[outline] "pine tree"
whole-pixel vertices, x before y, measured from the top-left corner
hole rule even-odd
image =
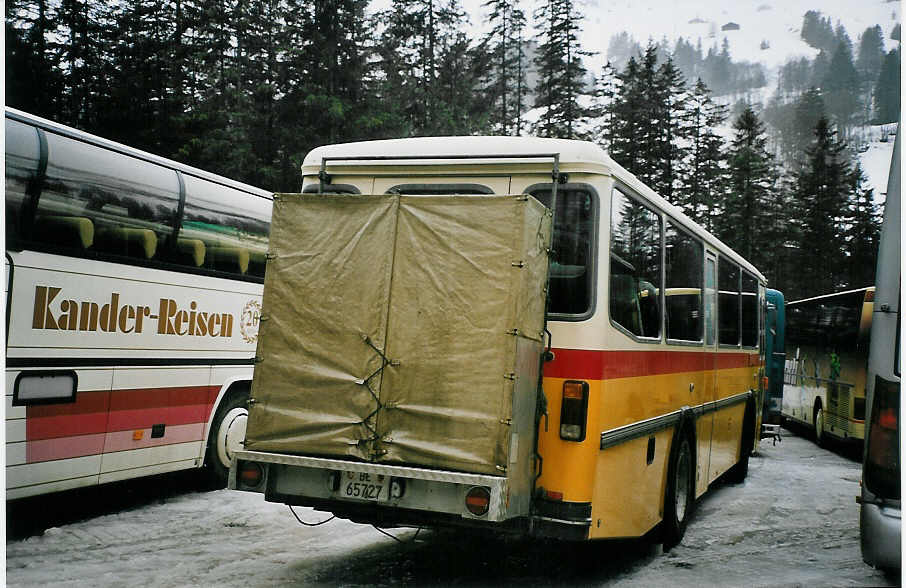
[[[611,133],[609,139],[609,152],[612,158],[632,173],[637,173],[641,170],[639,152],[636,148],[636,139],[641,131],[644,120],[642,112],[643,102],[645,100],[644,89],[638,82],[640,69],[639,64],[635,57],[630,57],[624,70],[617,75],[618,92],[611,106]]]
[[[445,123],[439,122],[438,113],[448,110],[448,105],[444,104],[445,97],[436,82],[440,74],[441,53],[448,50],[459,41],[457,33],[463,29],[465,16],[457,0],[393,0],[392,6],[377,16],[386,25],[378,50],[381,60],[380,65],[385,81],[381,92],[384,98],[393,104],[405,126],[404,134],[435,134]]]
[[[804,16],[801,31],[801,38],[814,48],[824,51],[831,51],[835,46],[835,36],[830,17],[822,17],[820,12],[809,10]]]
[[[875,124],[893,123],[899,121],[900,107],[900,48],[894,48],[885,57],[875,87],[874,99],[875,113],[874,120]]]
[[[516,128],[524,110],[525,91],[520,82],[525,76],[525,54],[521,40],[522,32],[526,25],[525,15],[515,0],[488,0],[482,5],[489,11],[486,22],[491,26],[491,30],[485,38],[483,43],[485,52],[490,58],[484,79],[485,86],[489,99],[494,107],[490,111],[489,121],[492,129],[504,135],[512,133]]]
[[[435,82],[440,98],[437,102],[431,133],[443,135],[466,135],[484,131],[489,128],[488,115],[490,100],[478,89],[482,75],[489,66],[487,54],[479,50],[473,50],[471,43],[463,31],[456,33],[442,46],[438,57],[439,73]]]
[[[874,203],[874,194],[872,188],[864,186],[867,180],[860,164],[857,163],[851,175],[850,184],[850,196],[848,225],[844,233],[848,269],[847,276],[849,286],[855,288],[874,284],[880,233],[880,215],[877,207]]]
[[[53,32],[53,24],[57,18],[56,9],[57,4],[42,0],[9,0],[5,3],[6,13],[6,77],[5,96],[6,104],[48,118],[58,118],[57,114],[62,106],[59,101],[64,83],[63,74],[59,66],[58,57],[52,50],[52,45],[48,40]]]
[[[618,89],[617,74],[609,60],[603,67],[600,76],[596,77],[593,93],[594,101],[589,113],[590,117],[599,119],[593,131],[593,139],[606,150],[609,150],[612,142],[614,130],[614,105]]]
[[[773,158],[767,149],[764,125],[751,107],[747,106],[734,122],[734,136],[729,147],[727,157],[727,183],[722,205],[721,224],[718,228],[718,234],[726,243],[757,266],[765,265],[767,248],[760,246],[763,232],[772,222],[766,215],[775,182]]]
[[[855,64],[860,76],[860,80],[864,83],[870,83],[876,80],[880,72],[881,66],[885,55],[884,48],[883,33],[879,24],[865,29],[859,39],[859,47],[856,62]]]
[[[821,50],[812,62],[811,73],[809,80],[809,85],[820,89],[822,83],[830,68],[830,59],[828,52]]]
[[[807,151],[806,165],[796,176],[794,191],[796,213],[801,225],[801,233],[798,241],[794,264],[798,269],[800,278],[792,293],[794,297],[801,297],[810,292],[832,292],[846,283],[846,266],[841,245],[844,241],[844,221],[851,184],[851,168],[844,144],[838,141],[835,130],[826,116],[821,116],[814,129],[814,140]]]
[[[684,125],[682,113],[686,108],[689,99],[686,90],[684,77],[674,64],[672,58],[668,57],[658,70],[656,79],[658,116],[660,134],[657,136],[654,157],[654,181],[651,187],[670,202],[675,203],[674,192],[679,182],[679,177],[683,174],[682,165],[687,151],[686,144],[690,129]]]
[[[720,163],[723,158],[723,141],[715,131],[726,118],[726,107],[713,101],[709,89],[699,77],[694,87],[688,104],[681,116],[687,131],[687,139],[689,146],[683,165],[683,172],[675,203],[682,207],[687,215],[710,231],[713,227],[715,212],[715,196],[722,188],[723,170]]]
[[[835,119],[838,127],[845,130],[853,123],[853,116],[858,107],[859,87],[859,76],[853,63],[850,43],[847,38],[840,41],[831,59],[829,68],[822,81],[822,91],[826,101],[827,113]]]
[[[57,60],[65,75],[59,121],[78,128],[97,129],[99,114],[104,111],[110,91],[111,61],[109,46],[106,42],[113,27],[113,7],[97,0],[62,0],[57,15],[57,28],[55,37],[59,39],[54,45],[57,52]]]
[[[792,122],[792,126],[784,132],[785,149],[783,151],[784,158],[793,171],[800,169],[804,163],[804,157],[807,149],[814,139],[814,130],[819,119],[826,116],[826,110],[823,97],[820,91],[815,88],[811,88],[801,95],[794,108]]]
[[[545,0],[536,11],[534,15],[540,29],[538,54],[536,61],[539,78],[536,94],[535,107],[544,109],[535,128],[535,134],[546,137],[577,138],[579,125],[587,116],[578,99],[583,92],[585,71],[581,58],[590,54],[581,49],[578,40],[579,24],[582,17],[573,0]]]
[[[660,118],[663,114],[663,99],[664,93],[658,82],[658,53],[656,45],[649,42],[642,60],[637,74],[633,79],[622,78],[623,87],[638,97],[636,101],[636,127],[633,135],[626,137],[628,148],[635,151],[633,168],[629,170],[646,184],[654,185],[657,173],[659,141],[662,131]]]

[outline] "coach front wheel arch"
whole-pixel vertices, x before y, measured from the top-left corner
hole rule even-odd
[[[212,418],[207,439],[207,445],[205,453],[205,469],[212,484],[218,488],[226,486],[227,482],[232,455],[236,450],[241,449],[245,438],[246,426],[248,415],[248,404],[250,389],[250,381],[237,381],[232,384],[222,395]]]

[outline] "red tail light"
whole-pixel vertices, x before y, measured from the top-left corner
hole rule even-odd
[[[864,482],[869,491],[884,498],[900,500],[899,422],[899,383],[888,381],[878,376],[875,380],[867,443],[866,461],[864,471]]]
[[[465,504],[470,513],[476,516],[483,516],[488,512],[490,500],[490,492],[489,488],[476,486],[469,490],[465,498]]]
[[[897,427],[898,416],[892,408],[886,408],[879,413],[878,423],[882,428],[895,431]]]
[[[581,381],[567,381],[563,384],[560,420],[560,439],[579,442],[584,441],[586,434],[586,428],[589,387],[587,382]]]
[[[258,486],[261,482],[263,478],[263,472],[261,466],[254,462],[240,462],[238,473],[239,479],[243,486],[253,488]]]

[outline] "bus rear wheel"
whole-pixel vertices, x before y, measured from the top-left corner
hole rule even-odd
[[[218,489],[226,486],[233,453],[242,448],[245,437],[248,414],[247,406],[250,394],[246,388],[231,393],[217,409],[210,430],[206,455],[206,467],[211,484]]]
[[[682,540],[694,505],[695,493],[695,466],[691,443],[689,435],[681,432],[671,450],[664,507],[664,518],[662,524],[662,542],[665,550],[669,550]]]
[[[825,437],[823,429],[824,423],[824,414],[822,406],[818,404],[815,409],[814,416],[814,423],[815,429],[814,433],[815,437],[815,443],[820,447],[824,446]]]

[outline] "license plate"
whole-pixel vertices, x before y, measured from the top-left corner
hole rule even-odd
[[[382,501],[387,500],[389,490],[390,476],[364,472],[345,472],[343,476],[343,483],[340,489],[341,496],[348,498],[371,501]]]

